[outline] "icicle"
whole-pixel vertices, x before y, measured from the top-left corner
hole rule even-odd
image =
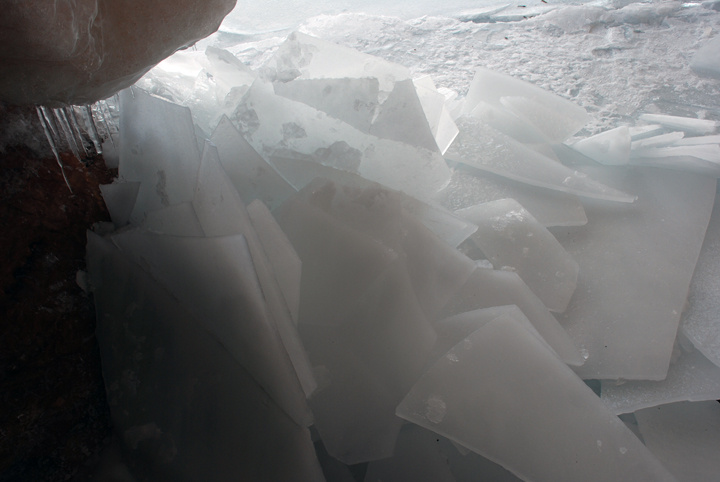
[[[52,135],[55,140],[54,143],[59,142],[60,138],[59,134],[50,114],[47,108],[43,106],[38,107],[44,118],[45,123],[49,129]]]
[[[100,101],[97,103],[98,107],[98,114],[105,127],[108,136],[113,147],[115,146],[111,130],[104,112],[103,109],[103,104],[108,111],[108,115],[110,115],[108,106],[104,101]]]
[[[82,148],[85,154],[85,157],[88,158],[89,154],[85,146],[82,131],[79,126],[77,120],[76,113],[74,107],[70,106],[65,108],[66,117],[70,120],[70,124],[75,135],[75,137],[78,143]]]
[[[67,142],[71,150],[77,159],[81,161],[78,147],[67,118],[64,111],[60,108],[55,108],[53,112],[65,136]]]
[[[53,153],[59,166],[64,179],[71,193],[73,192],[68,180],[64,172],[64,167],[60,158],[56,143],[50,131],[55,129],[48,120],[49,116],[46,115],[45,108],[36,106],[37,113],[44,132]]]
[[[87,117],[88,132],[95,146],[96,151],[98,154],[102,154],[102,147],[100,137],[97,130],[94,120],[92,110],[90,105],[86,105],[85,109]]]

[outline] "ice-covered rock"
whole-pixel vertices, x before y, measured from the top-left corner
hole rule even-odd
[[[610,165],[624,165],[629,162],[631,146],[631,137],[627,126],[622,126],[578,141],[571,144],[572,148],[592,159],[603,164]]]
[[[690,64],[691,69],[695,71],[699,75],[716,78],[720,78],[720,37],[716,36],[705,43],[702,46],[694,55]]]

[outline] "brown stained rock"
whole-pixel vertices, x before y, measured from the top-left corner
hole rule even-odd
[[[99,157],[88,161],[87,166],[65,153],[62,158],[73,193],[69,191],[54,158],[37,159],[27,148],[8,149],[0,159],[0,252],[4,260],[0,264],[0,481],[65,480],[101,449],[111,434],[110,419],[101,372],[100,357],[95,334],[95,314],[91,297],[76,284],[77,271],[85,269],[86,231],[94,222],[110,220],[97,184],[111,183],[113,174]]]

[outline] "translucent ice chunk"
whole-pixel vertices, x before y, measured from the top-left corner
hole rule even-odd
[[[129,88],[120,93],[121,110],[120,129],[121,138],[119,176],[126,181],[141,183],[136,202],[129,221],[139,224],[147,212],[171,205],[192,200],[200,160],[190,110],[155,97],[137,88]]]
[[[700,75],[709,77],[720,78],[720,36],[717,36],[706,42],[694,55],[690,64],[691,69]]]
[[[256,231],[271,264],[294,321],[297,323],[300,298],[301,261],[289,240],[275,220],[266,205],[257,199],[247,206],[247,210]]]
[[[454,211],[487,202],[509,198],[516,199],[522,206],[529,206],[531,214],[545,227],[556,226],[580,226],[586,224],[587,220],[582,203],[577,196],[559,191],[531,186],[467,166],[459,164],[453,170],[451,180],[447,187],[440,191],[436,197],[443,205]]]
[[[675,360],[671,361],[666,378],[661,381],[638,380],[621,383],[611,380],[602,381],[601,398],[615,414],[635,412],[637,410],[680,401],[700,401],[720,399],[720,368],[711,362],[691,345],[686,348],[679,344],[679,357]]]
[[[643,379],[660,380],[665,377],[681,313],[710,215],[715,192],[715,179],[685,173],[645,168],[621,168],[594,164],[579,168],[606,184],[638,195],[638,201],[631,205],[609,205],[605,203],[585,203],[588,224],[578,231],[568,228],[553,228],[553,234],[580,266],[577,289],[566,312],[557,316],[577,345],[588,351],[589,358],[577,371],[581,377],[589,379]],[[566,162],[581,161],[572,150],[561,151]]]
[[[547,142],[544,137],[535,126],[517,116],[501,105],[480,101],[467,115],[481,120],[502,133],[522,143],[536,143]]]
[[[578,265],[548,230],[535,220],[532,215],[513,199],[503,199],[482,204],[456,211],[458,215],[479,226],[478,230],[470,237],[488,258],[496,269],[507,267],[512,268],[550,311],[562,312],[567,308],[577,283]]]
[[[716,144],[720,144],[720,135],[711,135],[707,136],[687,137],[678,140],[673,144],[676,146],[684,146],[699,145]]]
[[[312,423],[312,416],[305,402],[305,396],[275,325],[268,315],[263,296],[245,239],[241,235],[207,238],[179,237],[133,232],[114,235],[112,240],[125,253],[137,262],[144,264],[150,273],[203,322],[203,326],[221,342],[295,422],[306,427]]]
[[[632,142],[631,146],[632,150],[657,147],[662,147],[670,145],[677,145],[677,141],[681,140],[684,136],[684,132],[672,132],[651,137],[650,137]]]
[[[603,481],[612,480],[675,481],[672,477],[632,433],[569,368],[516,321],[500,317],[475,332],[457,345],[424,374],[396,409],[399,416],[449,438],[500,464],[524,480],[543,481]],[[507,353],[520,354],[509,359]],[[558,463],[570,460],[574,463]]]
[[[544,305],[532,292],[516,273],[508,271],[498,271],[477,267],[465,284],[445,306],[435,318],[440,319],[447,318],[454,315],[479,309],[508,305],[515,305],[519,307],[538,332],[556,352],[565,363],[578,366],[583,364],[584,360],[580,353],[566,332]]]
[[[218,102],[222,103],[234,87],[237,88],[243,86],[250,86],[258,75],[231,53],[225,50],[210,46],[208,46],[205,53],[209,63],[207,70],[212,76],[217,90],[216,93]]]
[[[629,161],[631,146],[631,137],[627,126],[622,126],[578,141],[571,145],[572,148],[592,159],[603,164],[610,165],[626,165]]]
[[[639,118],[644,121],[652,123],[657,123],[669,128],[680,130],[688,134],[695,134],[702,135],[711,133],[715,131],[718,124],[716,121],[667,115],[653,114],[642,114]]]
[[[468,114],[481,102],[485,102],[493,106],[510,108],[514,114],[528,122],[544,135],[547,141],[554,143],[562,142],[580,130],[590,119],[588,115],[583,108],[546,90],[514,77],[484,68],[480,68],[476,73],[469,89],[463,109],[463,113]],[[505,97],[504,103],[500,100]]]
[[[295,424],[249,373],[203,326],[203,320],[182,304],[148,274],[108,242],[89,232],[88,237],[88,266],[97,314],[97,335],[102,355],[102,365],[114,427],[118,431],[131,460],[144,464],[157,478],[169,480],[181,473],[186,480],[229,480],[237,477],[255,479],[260,476],[279,481],[324,481],[308,431]],[[206,448],[231,447],[235,450],[197,450],[198,444]],[[251,321],[250,306],[245,306],[243,320]]]
[[[720,145],[716,144],[707,144],[703,145],[680,146],[636,148],[632,153],[632,158],[644,158],[649,159],[671,157],[693,157],[713,163],[720,164]]]
[[[446,106],[446,97],[438,91],[430,76],[429,75],[413,80],[418,97],[420,101],[427,120],[440,152],[444,154],[458,133],[458,130]]]
[[[469,117],[461,117],[457,121],[460,133],[446,154],[447,158],[515,180],[536,186],[553,189],[592,198],[612,200],[622,202],[634,202],[634,197],[594,181],[584,174],[572,170],[557,162],[542,155],[477,119]]]
[[[133,210],[140,186],[140,182],[120,182],[116,181],[111,184],[99,186],[106,205],[116,228],[124,226],[129,222],[130,216]]]
[[[690,482],[703,482],[715,480],[720,472],[720,461],[717,456],[720,445],[720,405],[714,400],[704,402],[682,402],[665,405],[651,409],[640,410],[635,413],[645,444],[648,448],[678,480]]]
[[[186,202],[147,212],[145,218],[139,226],[143,229],[157,233],[178,236],[203,237],[205,234],[191,202]]]
[[[249,203],[254,199],[259,199],[265,203],[272,209],[278,206],[295,191],[252,147],[232,124],[227,117],[223,116],[210,138],[217,148],[220,161],[244,203]]]
[[[636,141],[642,139],[654,136],[660,133],[664,128],[661,124],[652,124],[650,125],[645,125],[639,126],[629,127],[629,132],[631,136],[632,141]]]

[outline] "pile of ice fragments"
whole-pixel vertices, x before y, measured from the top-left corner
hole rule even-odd
[[[718,474],[718,403],[680,404],[640,411],[669,402],[720,399],[720,331],[717,326],[720,219],[711,219],[720,165],[714,122],[657,115],[641,117],[640,123],[581,140],[571,138],[590,120],[583,108],[530,84],[482,68],[464,98],[435,86],[429,77],[413,79],[404,67],[294,32],[259,72],[250,70],[227,52],[209,47],[204,62],[207,82],[204,97],[188,96],[189,110],[134,87],[119,93],[119,180],[101,188],[114,223],[88,233],[89,279],[96,305],[104,374],[114,423],[136,467],[158,480],[379,481],[674,481],[692,470]]]

